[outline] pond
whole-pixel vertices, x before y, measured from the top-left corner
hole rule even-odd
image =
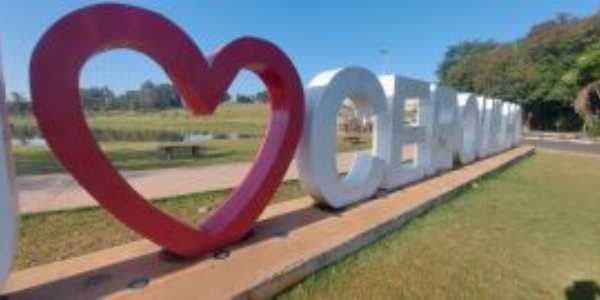
[[[92,131],[97,140],[103,142],[142,142],[146,141],[151,142],[202,142],[212,140],[228,140],[251,139],[259,138],[261,136],[250,134],[244,134],[235,132],[225,133],[197,132],[187,132],[147,130],[126,131],[122,130],[104,129],[93,128]],[[12,128],[13,132],[12,145],[46,146],[46,142],[37,127],[26,127],[16,126]]]

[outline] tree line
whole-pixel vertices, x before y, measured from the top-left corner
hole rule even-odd
[[[438,68],[437,74],[441,83],[463,91],[471,92],[518,103],[524,107],[526,123],[533,129],[568,131],[582,129],[596,135],[600,133],[600,11],[591,16],[583,18],[575,17],[568,14],[558,14],[555,18],[533,26],[526,36],[517,40],[503,43],[492,40],[483,41],[479,40],[466,41],[450,46]]]
[[[120,110],[143,111],[159,110],[173,108],[180,108],[184,105],[181,98],[177,93],[173,85],[166,83],[157,84],[148,80],[141,84],[140,88],[136,90],[129,90],[120,94],[116,93],[108,87],[92,87],[79,89],[83,108],[87,111],[103,111]],[[10,113],[17,114],[26,114],[31,112],[31,101],[20,93],[16,92],[12,92],[8,97],[7,105]],[[227,92],[221,101],[225,102],[229,101],[241,103],[260,103],[268,101],[268,95],[266,91],[262,91],[254,94],[238,94],[234,97]]]

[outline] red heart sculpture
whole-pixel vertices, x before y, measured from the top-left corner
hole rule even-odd
[[[115,4],[101,4],[75,11],[54,24],[36,45],[30,68],[31,92],[35,116],[51,150],[78,182],[105,208],[122,222],[145,237],[179,255],[186,256],[197,256],[225,246],[243,237],[264,209],[280,183],[293,157],[302,130],[304,115],[304,96],[301,81],[293,64],[285,54],[271,43],[255,38],[241,38],[220,49],[207,61],[191,39],[177,26],[165,18],[153,12],[130,6]],[[157,209],[127,183],[100,149],[85,120],[79,94],[79,76],[84,63],[96,53],[115,48],[127,48],[139,51],[147,55],[163,67],[187,105],[196,114],[211,114],[219,104],[227,88],[241,69],[247,69],[255,73],[266,84],[271,100],[271,117],[266,136],[253,166],[241,184],[197,230]]]

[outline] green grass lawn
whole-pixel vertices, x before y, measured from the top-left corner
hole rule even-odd
[[[163,143],[157,142],[104,142],[100,145],[116,168],[124,170],[139,170],[172,167],[214,164],[253,160],[261,143],[256,139],[241,139],[239,140],[211,140],[204,143],[198,157],[193,157],[190,150],[184,153],[177,153],[174,159],[167,159],[164,153],[160,152],[157,148]],[[18,175],[26,175],[55,173],[64,171],[62,166],[47,147],[39,146],[14,146],[16,171]]]
[[[596,190],[600,164],[600,159],[591,157],[541,152],[506,170],[487,176],[458,194],[451,200],[366,248],[313,275],[282,295],[280,299],[564,299],[566,290],[574,285],[591,288],[600,281],[600,198]],[[15,269],[22,269],[87,253],[139,239],[137,235],[122,225],[102,209],[91,208],[73,211],[38,214],[23,216],[19,248]],[[218,191],[165,199],[155,202],[160,208],[190,223],[200,222],[206,215],[206,207],[213,207],[229,191]],[[297,181],[281,185],[273,202],[284,201],[303,195]]]
[[[87,113],[87,120],[90,127],[101,131],[121,140],[99,142],[101,146],[116,167],[125,170],[135,170],[196,165],[202,165],[251,160],[255,155],[260,144],[259,139],[255,138],[232,140],[217,139],[205,142],[199,158],[193,158],[190,153],[177,155],[175,159],[169,160],[158,151],[158,146],[169,142],[156,140],[128,140],[129,138],[144,139],[144,135],[172,132],[178,134],[196,132],[208,132],[214,134],[223,134],[234,133],[259,136],[264,132],[266,122],[269,117],[269,106],[261,104],[244,105],[231,103],[222,105],[218,108],[214,115],[193,117],[188,110],[178,109],[145,112],[123,111]],[[16,169],[17,175],[47,174],[65,171],[49,150],[44,146],[18,145],[14,147]],[[36,132],[36,122],[32,115],[25,116],[11,116],[11,122],[17,128],[32,128]]]
[[[145,130],[181,132],[192,131],[218,133],[228,133],[235,132],[243,134],[260,134],[264,131],[269,115],[269,106],[265,104],[246,104],[226,103],[219,106],[213,115],[193,117],[187,109],[173,109],[158,111],[139,112],[133,111],[114,111],[86,113],[86,119],[91,128],[110,130],[135,131]],[[23,126],[32,127],[37,125],[32,115],[22,116],[13,115],[10,120],[16,127]]]
[[[86,117],[91,128],[101,130],[103,135],[119,139],[111,141],[101,140],[100,145],[116,167],[122,170],[139,170],[181,166],[204,165],[253,160],[261,143],[261,136],[264,132],[269,116],[269,107],[264,104],[224,104],[211,116],[192,117],[188,111],[178,109],[150,112],[130,112],[124,111],[91,113]],[[158,146],[173,142],[147,139],[156,137],[157,132],[164,134],[173,133],[207,132],[217,134],[236,133],[252,137],[235,140],[216,139],[203,142],[203,147],[198,158],[194,158],[189,152],[176,155],[174,159],[168,159],[158,151]],[[15,145],[14,150],[17,175],[33,175],[63,172],[64,170],[47,147],[28,145]],[[364,134],[361,139],[364,143],[355,145],[342,138],[338,139],[338,151],[343,152],[370,147],[370,136]],[[32,116],[11,116],[11,122],[18,128],[30,128],[24,131],[37,131],[35,121]]]
[[[193,157],[190,151],[177,153],[173,159],[167,159],[164,154],[158,150],[159,145],[166,144],[159,142],[104,142],[100,143],[103,150],[116,168],[123,170],[140,170],[175,167],[209,165],[254,160],[262,139],[240,139],[238,140],[212,140],[204,142],[198,157]],[[23,146],[17,145],[13,147],[17,175],[34,175],[64,172],[63,167],[48,148],[43,146]],[[365,149],[371,146],[369,138],[365,137],[364,143],[355,145],[344,139],[338,139],[338,152],[345,152]]]
[[[88,208],[76,210],[25,215],[22,219],[17,257],[15,261],[14,269],[19,270],[68,258],[123,244],[140,239],[140,236],[126,227],[104,210],[99,208]],[[155,200],[155,205],[164,211],[194,226],[203,220],[211,209],[228,194],[231,190],[223,190]],[[297,181],[293,180],[281,185],[271,202],[272,203],[298,198],[304,194]]]
[[[598,299],[593,297],[585,298],[586,292],[593,293],[594,286],[600,283],[600,193],[598,189],[600,174],[600,159],[574,155],[540,153],[504,171],[489,176],[462,192],[450,202],[437,208],[398,231],[306,279],[298,285],[282,295],[280,299],[566,299],[566,291],[576,284],[578,288],[570,291],[572,299]]]

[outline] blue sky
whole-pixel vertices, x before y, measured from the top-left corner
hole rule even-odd
[[[506,41],[523,36],[532,25],[552,17],[561,11],[581,16],[590,15],[600,7],[600,0],[469,0],[422,1],[417,0],[363,1],[284,1],[271,0],[251,1],[157,1],[119,1],[159,12],[183,28],[194,40],[205,54],[235,38],[250,35],[268,39],[281,47],[291,58],[305,83],[320,71],[343,66],[356,65],[366,67],[377,73],[388,69],[395,73],[427,80],[435,80],[435,71],[447,47],[452,44],[467,39],[491,39]],[[0,5],[0,42],[3,54],[4,72],[8,91],[18,91],[28,95],[28,64],[33,47],[49,25],[71,11],[100,1],[31,1],[3,1]],[[97,56],[86,65],[81,80],[82,86],[106,85],[119,92],[137,87],[147,78],[159,83],[169,81],[160,68],[146,57],[131,51],[118,50]],[[233,94],[255,92],[262,89],[260,82],[245,72],[237,78],[230,90]],[[389,49],[388,63],[384,62],[380,49]]]

